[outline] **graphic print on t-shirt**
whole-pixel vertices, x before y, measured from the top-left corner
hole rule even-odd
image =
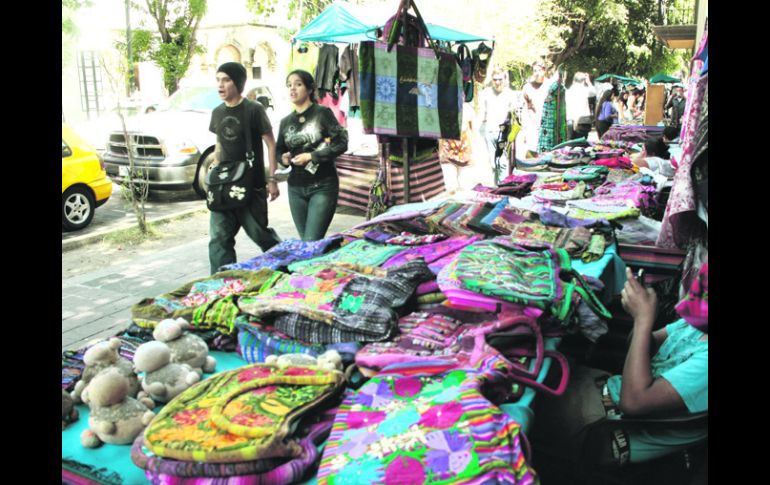
[[[312,121],[304,126],[299,132],[294,124],[287,127],[287,131],[285,138],[286,145],[291,149],[310,146],[317,141],[316,136],[321,132],[316,127],[316,121]]]
[[[233,142],[239,141],[239,136],[241,132],[240,124],[240,120],[233,116],[228,115],[224,117],[221,123],[220,135],[224,139],[228,141]]]

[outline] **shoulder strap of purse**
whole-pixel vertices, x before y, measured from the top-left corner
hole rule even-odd
[[[248,108],[245,105],[243,111],[245,118],[243,122],[245,130],[246,145],[245,158],[248,164],[249,168],[253,168],[253,163],[255,159],[255,154],[253,149],[251,128],[250,117],[250,113]],[[251,101],[246,97],[243,102],[248,103]]]
[[[575,281],[565,284],[565,292],[562,313],[566,314],[573,291],[576,291],[584,300],[596,315],[607,320],[613,318],[610,313],[591,289],[581,274],[572,267],[570,258],[565,249],[556,249],[558,255],[560,271],[573,277]]]

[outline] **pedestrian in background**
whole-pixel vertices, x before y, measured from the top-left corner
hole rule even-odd
[[[601,139],[603,135],[609,128],[612,124],[617,122],[618,116],[618,112],[615,106],[615,102],[617,99],[617,95],[614,89],[604,91],[598,103],[595,111],[596,127],[599,139]]]
[[[525,142],[527,150],[537,153],[539,140],[542,115],[544,104],[549,90],[550,84],[547,80],[545,63],[537,61],[532,65],[533,73],[530,79],[523,88],[524,116],[522,120],[522,128],[525,134]]]
[[[234,162],[244,160],[248,151],[253,151],[255,158],[253,171],[255,192],[249,205],[231,210],[210,212],[210,230],[209,254],[211,274],[217,272],[221,266],[237,262],[235,248],[235,237],[242,226],[250,239],[265,252],[281,241],[274,230],[268,227],[267,194],[274,201],[280,194],[275,178],[265,180],[263,140],[267,147],[270,173],[274,174],[276,169],[275,156],[276,145],[270,122],[262,105],[251,101],[242,96],[247,77],[245,66],[235,62],[221,64],[216,74],[218,92],[223,103],[213,110],[209,130],[217,135],[217,139],[213,167],[222,162]],[[252,146],[247,148],[246,126],[250,126]]]
[[[681,128],[681,119],[685,110],[686,100],[684,96],[683,87],[680,85],[675,85],[672,93],[664,109],[669,114],[670,122],[669,124],[677,128]]]
[[[596,96],[596,90],[591,82],[588,73],[576,72],[573,77],[572,85],[566,91],[567,133],[567,139],[587,136],[590,131],[593,120],[589,104],[589,98]]]
[[[486,143],[489,163],[496,183],[508,176],[508,163],[505,157],[501,157],[497,165],[495,155],[498,137],[500,133],[500,125],[504,123],[508,114],[514,109],[515,93],[509,88],[509,79],[507,71],[501,66],[495,66],[492,73],[492,85],[482,91],[480,99],[480,133]]]
[[[295,110],[280,121],[276,152],[280,155],[279,163],[291,169],[288,180],[289,202],[292,218],[300,238],[304,241],[315,241],[323,238],[334,216],[339,197],[339,180],[334,160],[348,149],[348,133],[338,122],[331,109],[317,104],[314,93],[316,88],[313,76],[305,70],[294,70],[287,76],[286,85]]]

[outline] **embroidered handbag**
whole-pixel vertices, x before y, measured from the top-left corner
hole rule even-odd
[[[317,357],[329,350],[336,350],[341,356],[343,363],[352,362],[356,353],[361,349],[361,343],[353,342],[323,345],[305,342],[293,339],[279,332],[273,328],[251,320],[245,315],[241,315],[236,320],[236,327],[238,331],[238,353],[249,363],[255,363],[264,362],[268,356],[298,353],[302,353]]]
[[[580,180],[592,182],[596,182],[600,180],[609,172],[609,168],[607,166],[595,165],[574,167],[565,171],[563,175],[563,180],[567,181],[572,180]]]
[[[473,70],[473,58],[469,48],[466,44],[463,43],[458,46],[456,56],[457,61],[461,68],[463,84],[463,89],[465,96],[464,101],[469,103],[473,100],[474,94],[474,83],[472,78]]]
[[[536,310],[519,308],[514,312],[506,312],[497,319],[477,324],[466,324],[449,316],[435,313],[415,312],[400,318],[399,325],[401,335],[393,342],[369,343],[356,354],[356,363],[363,374],[372,375],[390,365],[408,362],[442,361],[453,364],[459,368],[472,368],[482,360],[493,356],[504,360],[509,368],[506,374],[510,379],[554,395],[561,395],[566,388],[569,374],[569,368],[566,358],[556,351],[545,350],[542,332],[534,317],[541,313]],[[536,381],[545,357],[554,357],[561,369],[561,379],[555,390]],[[493,337],[503,344],[493,347],[487,341]],[[531,368],[529,358],[534,359]]]
[[[337,296],[332,305],[333,320],[327,326],[295,312],[281,315],[274,322],[275,328],[287,335],[300,340],[317,343],[335,343],[356,341],[365,342],[381,341],[390,338],[396,327],[398,316],[396,309],[402,306],[413,294],[418,284],[431,279],[433,275],[421,257],[397,267],[388,268],[387,272],[378,268],[372,268],[375,272],[372,277],[355,277],[344,286],[335,292]]]
[[[481,391],[487,384],[502,377],[494,370],[504,364],[497,359],[484,360],[476,369],[458,369],[444,362],[424,362],[394,365],[381,372],[357,391],[349,391],[339,409],[317,475],[318,485],[340,484],[495,483],[537,484],[535,473],[528,465],[522,443],[521,426],[488,399]]]
[[[293,459],[283,458],[271,458],[229,463],[213,463],[177,460],[155,456],[144,444],[144,436],[140,434],[131,448],[131,459],[136,465],[144,470],[151,483],[180,485],[238,483],[257,485],[289,484],[301,480],[305,473],[320,461],[318,447],[329,435],[337,409],[333,408],[318,414],[306,415],[301,421],[295,434],[299,439],[299,443],[303,450],[301,455]]]
[[[551,249],[561,248],[566,250],[570,256],[576,257],[581,255],[588,247],[591,241],[592,231],[584,227],[566,228],[548,226],[538,222],[525,222],[515,226],[511,234],[511,240],[514,244],[531,248],[541,247]]]
[[[416,18],[407,14],[408,5],[401,3],[396,14],[386,26],[387,42],[375,41],[361,42],[359,50],[360,87],[360,104],[364,133],[407,137],[460,140],[461,134],[463,91],[463,76],[461,69],[452,53],[439,52],[431,40],[428,30],[415,6]],[[405,28],[405,41],[411,45],[395,45],[403,25],[408,27],[411,23],[419,32],[410,40],[409,28]],[[427,43],[432,47],[423,47]]]
[[[310,367],[278,367],[265,364],[253,364],[216,374],[194,385],[166,404],[144,431],[144,446],[156,456],[179,460],[212,463],[230,463],[269,458],[294,458],[302,455],[303,449],[293,436],[293,427],[302,416],[315,412],[341,392],[344,380],[343,373]]]
[[[458,281],[461,288],[466,290],[512,303],[539,308],[550,312],[565,324],[576,307],[577,308],[580,296],[598,316],[607,319],[612,317],[589,287],[581,275],[572,268],[569,254],[563,249],[530,250],[524,247],[515,245],[506,238],[499,237],[492,240],[481,241],[468,246],[462,250],[455,261],[442,270]],[[439,274],[439,286],[443,282]]]

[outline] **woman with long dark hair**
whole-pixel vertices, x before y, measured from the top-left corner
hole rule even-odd
[[[616,97],[613,89],[609,89],[604,92],[596,106],[595,113],[596,125],[598,136],[600,139],[613,123],[617,122],[618,114],[617,110],[614,105],[612,98]]]
[[[339,178],[334,164],[336,157],[347,151],[348,137],[347,132],[339,123],[330,109],[317,104],[315,98],[315,83],[311,74],[302,70],[294,70],[287,77],[286,84],[294,111],[281,120],[276,147],[279,163],[286,167],[292,167],[288,180],[289,204],[294,224],[302,241],[314,241],[324,237],[335,213],[339,192]]]

